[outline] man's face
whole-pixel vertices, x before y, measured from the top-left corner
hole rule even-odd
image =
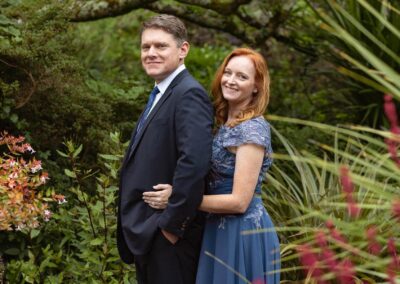
[[[160,82],[173,72],[183,61],[187,54],[189,49],[189,44],[185,41],[180,47],[172,35],[160,29],[155,29],[151,28],[143,31],[141,39],[141,57],[142,65],[147,74],[151,77],[158,83]]]

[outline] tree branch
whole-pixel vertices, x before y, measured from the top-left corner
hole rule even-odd
[[[155,2],[158,0],[93,0],[76,0],[72,2],[70,10],[70,20],[72,21],[79,22],[90,21],[104,18],[117,16],[125,14],[133,10],[141,8],[145,5],[149,3]]]
[[[253,45],[256,43],[256,39],[262,36],[262,31],[248,25],[235,15],[226,16],[222,16],[217,12],[213,10],[190,6],[182,4],[173,5],[167,5],[159,2],[145,5],[145,8],[155,12],[171,14],[188,21],[196,24],[202,27],[208,28],[224,32],[232,35],[246,43]]]
[[[253,1],[251,0],[233,0],[229,1],[197,0],[177,0],[177,2],[183,3],[185,4],[198,6],[202,8],[213,10],[217,12],[222,15],[229,15],[235,13],[240,6],[243,5],[248,4]]]

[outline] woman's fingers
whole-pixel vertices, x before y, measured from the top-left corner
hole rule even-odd
[[[168,184],[158,184],[152,187],[156,190],[154,191],[148,191],[143,193],[143,200],[151,207],[157,209],[162,209],[166,208],[168,201],[168,199],[172,191],[172,186]]]
[[[172,189],[172,186],[168,184],[158,184],[154,186],[153,185],[153,189],[157,190]]]

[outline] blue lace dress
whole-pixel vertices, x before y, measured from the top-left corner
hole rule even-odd
[[[271,152],[270,131],[269,125],[262,116],[241,123],[233,128],[222,126],[214,138],[212,153],[212,164],[210,188],[208,194],[228,194],[232,192],[233,179],[235,167],[235,154],[228,151],[227,147],[245,144],[256,144],[265,147],[265,154],[254,195],[247,210],[244,214],[208,214],[203,239],[196,282],[198,284],[233,284],[257,282],[257,283],[276,284],[280,282],[280,260],[279,241],[273,224],[263,205],[261,198],[261,184],[264,176],[273,161],[270,157]]]

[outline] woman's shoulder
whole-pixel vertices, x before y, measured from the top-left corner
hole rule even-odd
[[[269,132],[270,126],[263,116],[258,116],[242,122],[239,124],[234,127],[236,127],[242,131],[260,131],[260,133]]]

